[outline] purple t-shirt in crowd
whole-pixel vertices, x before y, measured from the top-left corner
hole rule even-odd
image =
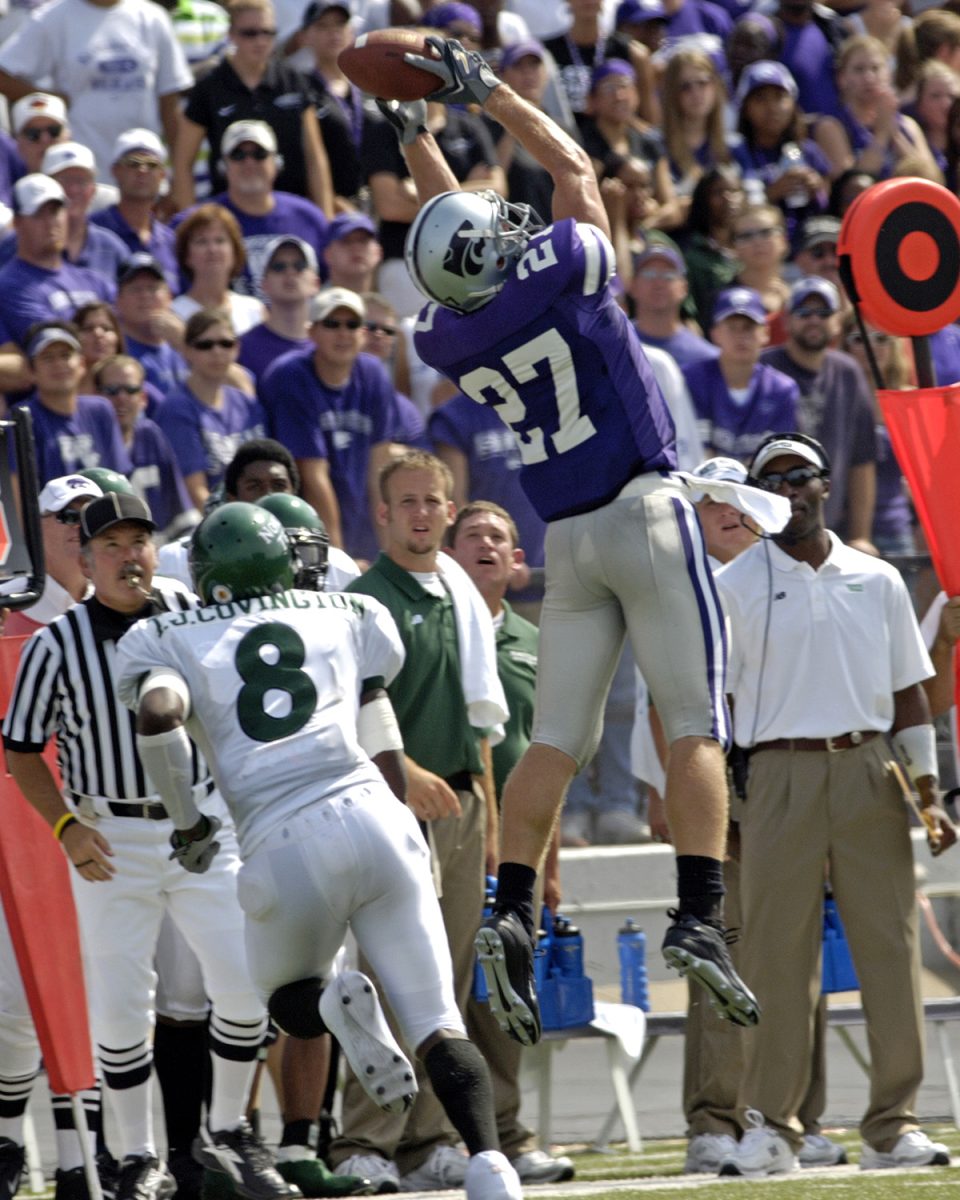
[[[135,426],[130,452],[133,468],[130,478],[131,484],[147,503],[159,530],[164,531],[180,516],[193,505],[168,438],[154,421],[142,415]]]
[[[306,336],[300,339],[291,339],[273,332],[265,323],[261,323],[243,334],[240,341],[239,363],[250,372],[258,383],[266,371],[279,357],[297,350],[305,350],[312,347],[312,341]]]
[[[792,378],[769,366],[758,363],[754,368],[745,403],[739,405],[730,393],[717,358],[689,365],[683,372],[698,420],[698,429],[706,454],[728,456],[747,463],[767,435],[797,428],[798,385]]]
[[[118,266],[129,257],[129,253],[121,241],[113,234],[88,222],[86,239],[77,258],[65,259],[72,265],[85,268],[97,273],[113,284],[116,279]],[[17,242],[16,234],[11,232],[0,240],[0,267],[4,266],[16,256]]]
[[[13,340],[23,345],[28,330],[36,322],[56,320],[70,320],[77,308],[89,302],[104,301],[112,305],[115,299],[115,284],[91,270],[65,263],[56,271],[30,265],[19,257],[14,257],[0,272],[0,318]]]
[[[126,475],[130,472],[131,464],[112,405],[103,397],[91,395],[77,396],[76,411],[70,415],[59,414],[44,406],[35,393],[25,405],[31,411],[38,472],[38,484],[41,488],[48,480],[93,467],[105,467]]]
[[[537,514],[520,485],[521,454],[516,436],[499,418],[493,408],[478,404],[465,395],[457,395],[431,413],[427,426],[433,446],[449,445],[465,455],[469,475],[468,498],[493,501],[508,511],[517,525],[520,546],[530,567],[543,566],[546,525]]]
[[[277,361],[260,381],[260,395],[267,413],[271,435],[285,445],[295,459],[328,459],[331,482],[340,506],[344,548],[354,558],[374,559],[380,550],[369,512],[367,477],[371,449],[379,443],[397,440],[400,418],[395,390],[380,360],[363,352],[358,355],[349,380],[344,387],[327,387],[316,375],[312,349],[290,353]]]
[[[780,58],[797,82],[799,107],[808,115],[819,114],[840,117],[841,106],[834,75],[834,52],[826,36],[814,22],[800,26],[783,23],[783,42]]]
[[[189,373],[188,365],[181,355],[167,343],[152,345],[141,342],[125,333],[126,353],[138,360],[144,369],[146,380],[164,397],[176,390],[186,379]],[[150,406],[147,413],[152,419],[156,419],[157,406]]]
[[[148,252],[162,266],[168,284],[175,296],[180,292],[180,274],[175,252],[175,236],[171,228],[154,217],[151,221],[151,227],[149,239],[144,243],[123,217],[115,204],[90,215],[89,222],[114,234],[126,248],[126,257],[134,253]]]
[[[448,377],[470,398],[492,406],[520,439],[522,487],[541,518],[550,521],[597,508],[612,500],[629,480],[642,473],[676,468],[674,425],[635,329],[614,298],[608,283],[616,270],[614,251],[607,238],[596,227],[565,218],[534,236],[501,291],[479,310],[465,314],[431,303],[422,310],[415,328],[415,346],[422,360]]]
[[[422,414],[413,401],[406,395],[397,391],[395,397],[398,409],[398,423],[394,439],[397,443],[418,449],[431,450],[432,446]]]
[[[232,385],[222,386],[222,408],[215,409],[201,402],[185,384],[167,395],[157,414],[157,423],[172,445],[180,470],[185,478],[198,472],[204,473],[211,491],[221,482],[226,468],[244,441],[266,436],[266,418],[260,402]]]
[[[685,327],[681,326],[676,333],[665,338],[651,336],[644,332],[638,331],[642,344],[663,350],[670,354],[681,369],[693,364],[714,359],[719,356],[719,347]]]

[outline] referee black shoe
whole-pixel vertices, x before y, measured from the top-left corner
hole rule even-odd
[[[146,1155],[131,1155],[124,1158],[121,1163],[116,1195],[116,1200],[170,1200],[176,1190],[174,1178],[165,1165],[154,1156]]]
[[[0,1137],[0,1200],[12,1200],[18,1190],[25,1163],[25,1151],[23,1146],[6,1137]]]
[[[672,923],[668,928],[662,946],[662,952],[667,965],[690,977],[709,993],[711,1005],[719,1016],[741,1026],[757,1025],[760,1014],[758,1002],[739,976],[731,961],[723,931],[700,921],[691,914],[667,910]]]
[[[264,1144],[245,1120],[237,1128],[212,1132],[195,1140],[193,1147],[193,1155],[196,1161],[208,1169],[228,1176],[236,1193],[247,1200],[291,1200],[302,1196],[299,1188],[286,1182],[279,1173],[272,1157]]]
[[[482,925],[475,938],[476,951],[486,982],[491,1012],[502,1030],[522,1045],[531,1046],[539,1041],[542,1029],[534,975],[533,945],[519,917],[509,909],[502,908],[495,911]]]

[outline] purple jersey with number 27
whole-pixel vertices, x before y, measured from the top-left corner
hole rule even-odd
[[[414,339],[418,355],[477,402],[491,405],[518,437],[522,461],[521,484],[542,519],[550,521],[599,508],[614,498],[631,478],[643,473],[676,469],[674,424],[632,325],[607,286],[616,266],[610,241],[596,227],[565,218],[532,237],[503,289],[480,310],[464,314],[430,303],[420,312]]]

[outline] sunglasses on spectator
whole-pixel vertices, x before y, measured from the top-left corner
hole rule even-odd
[[[804,320],[812,318],[816,318],[822,320],[828,320],[832,314],[828,309],[817,306],[810,307],[806,306],[802,306],[793,311],[793,315]]]
[[[193,348],[200,351],[208,351],[214,348],[226,350],[230,350],[236,347],[237,343],[237,339],[224,338],[216,339],[210,338],[196,340],[188,344]]]
[[[232,162],[242,162],[248,159],[253,159],[257,161],[264,161],[270,156],[270,152],[262,147],[257,146],[251,149],[244,149],[241,147],[237,147],[231,150],[227,156]]]
[[[396,336],[397,331],[396,327],[388,326],[372,322],[368,322],[365,327],[368,332],[376,334],[381,333],[386,336],[391,337]]]
[[[294,261],[290,260],[284,260],[280,261],[271,261],[268,266],[268,271],[272,273],[285,273],[292,270],[297,273],[301,273],[307,270],[307,264],[305,260]]]
[[[643,268],[638,273],[639,278],[647,280],[654,280],[675,281],[682,278],[681,272],[674,270],[666,270],[654,268]]]
[[[142,385],[117,384],[119,385],[102,385],[100,390],[102,394],[108,397],[113,397],[122,394],[133,396],[141,393],[143,389]]]
[[[277,34],[277,29],[273,28],[248,28],[234,30],[237,36],[250,40],[258,38],[274,38]]]
[[[344,328],[353,331],[360,329],[362,322],[358,319],[353,319],[339,320],[332,318],[324,318],[318,323],[324,328],[330,330],[337,330]]]
[[[27,141],[35,143],[40,141],[43,137],[47,136],[53,139],[59,138],[62,134],[64,130],[64,125],[58,123],[42,127],[22,130],[20,135]]]
[[[69,508],[66,508],[58,512],[44,515],[53,516],[58,523],[67,526],[79,526],[81,521],[81,511]]]
[[[118,165],[135,170],[159,170],[163,168],[163,164],[159,161],[151,158],[133,157],[125,157],[120,159]]]
[[[822,243],[808,249],[808,252],[814,259],[819,260],[830,257],[835,257],[837,254],[837,245],[834,243]]]
[[[740,231],[733,233],[733,240],[740,242],[750,242],[761,239],[765,240],[770,238],[778,232],[778,227],[765,227]]]
[[[810,466],[798,466],[783,472],[771,472],[761,476],[755,481],[760,489],[772,492],[777,491],[784,482],[793,487],[803,486],[813,479],[822,478],[822,472]]]
[[[891,339],[891,335],[882,331],[872,331],[868,333],[869,340],[876,345],[880,345],[888,343]],[[862,345],[864,340],[862,335],[858,332],[853,332],[847,335],[846,340],[846,344],[857,346]]]

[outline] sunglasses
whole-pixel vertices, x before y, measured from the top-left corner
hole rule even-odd
[[[67,508],[53,514],[46,515],[52,515],[57,522],[63,525],[70,527],[79,526],[81,522],[81,511],[73,509]]]
[[[734,233],[733,240],[737,242],[749,242],[762,239],[765,240],[773,237],[779,230],[775,226],[755,229],[745,230]]]
[[[237,346],[237,339],[222,338],[220,339],[199,339],[188,344],[193,348],[200,351],[208,351],[214,348],[226,350],[231,350]]]
[[[135,170],[162,170],[163,164],[156,160],[148,158],[130,157],[125,157],[120,159],[118,165]]]
[[[797,466],[785,472],[773,472],[760,476],[756,481],[759,488],[769,492],[776,492],[784,482],[793,487],[803,486],[813,479],[822,478],[822,472],[812,467]]]
[[[298,261],[274,261],[269,264],[267,270],[272,273],[282,274],[291,271],[298,273],[302,273],[307,270],[307,263],[303,260]]]
[[[22,130],[20,135],[26,140],[33,143],[39,142],[44,137],[49,137],[53,139],[59,138],[62,134],[64,130],[63,124],[53,124],[45,127]]]
[[[237,162],[242,162],[248,159],[253,159],[257,161],[265,161],[270,155],[270,151],[258,146],[248,150],[238,147],[233,149],[228,153],[227,157],[230,161]]]
[[[637,273],[640,279],[651,280],[675,281],[682,278],[682,274],[678,271],[674,270],[664,270],[653,268],[644,268]]]
[[[821,307],[811,307],[803,306],[795,309],[792,315],[804,320],[812,318],[816,318],[822,320],[827,320],[833,315],[829,310]]]
[[[810,248],[807,252],[815,259],[819,260],[830,257],[837,257],[837,245],[832,243],[822,243]]]
[[[353,331],[360,329],[362,322],[358,319],[353,319],[339,320],[331,318],[324,318],[318,323],[324,328],[330,330],[338,330],[344,328]]]
[[[274,38],[277,34],[276,28],[249,28],[247,29],[238,29],[234,31],[236,36],[251,40],[259,38]]]
[[[370,322],[364,326],[369,333],[381,333],[386,336],[391,337],[397,336],[397,328]]]
[[[103,395],[109,397],[114,397],[123,394],[131,396],[139,394],[143,391],[142,385],[138,385],[119,384],[117,385],[102,385],[100,390]]]
[[[891,335],[881,331],[873,331],[867,334],[869,339],[875,345],[886,344],[891,341]],[[862,335],[856,331],[847,336],[846,341],[847,345],[852,345],[857,346],[862,345],[864,340]]]

